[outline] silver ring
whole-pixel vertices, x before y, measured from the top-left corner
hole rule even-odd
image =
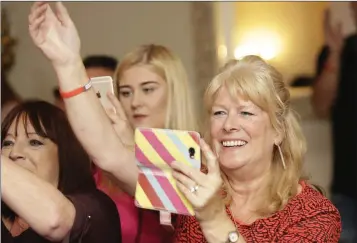
[[[198,191],[199,187],[200,186],[196,184],[196,185],[191,187],[190,190],[191,193],[196,193]]]

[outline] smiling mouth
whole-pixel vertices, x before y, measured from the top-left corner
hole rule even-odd
[[[247,141],[241,140],[228,140],[227,141],[223,141],[220,143],[224,146],[222,147],[242,147],[248,143]]]

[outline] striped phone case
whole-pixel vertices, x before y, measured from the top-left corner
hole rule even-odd
[[[199,144],[200,135],[196,132],[163,129],[141,128],[135,129],[135,152],[136,160],[139,170],[139,174],[135,196],[135,202],[137,207],[154,210],[165,211],[176,214],[195,215],[192,206],[183,194],[178,189],[172,175],[172,171],[170,164],[174,161],[182,162],[199,170],[201,166],[201,152]]]

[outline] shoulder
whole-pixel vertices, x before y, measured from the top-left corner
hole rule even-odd
[[[311,241],[318,242],[338,242],[341,231],[341,219],[338,211],[334,205],[325,197],[319,192],[310,186],[305,184],[301,193],[291,199],[285,208],[277,214],[279,223],[279,229],[277,229],[277,237],[283,241],[292,241],[308,237]]]
[[[331,201],[324,196],[323,194],[316,190],[310,185],[305,182],[302,183],[303,188],[301,193],[291,199],[284,210],[290,214],[294,215],[297,219],[302,218],[313,217],[318,214],[326,214],[339,215],[338,211]]]
[[[98,242],[102,240],[106,242],[121,242],[120,222],[119,215],[115,203],[104,193],[96,189],[83,193],[72,194],[67,196],[74,206],[76,211],[75,221],[71,231],[71,243],[81,239],[88,239],[84,242]]]
[[[338,211],[336,208],[329,199],[324,196],[320,191],[315,189],[309,184],[305,182],[303,182],[303,189],[299,198],[297,194],[297,196],[300,200],[300,204],[305,205],[306,211],[307,212],[321,211],[330,212],[334,212],[338,213]]]
[[[331,202],[318,191],[314,189],[309,185],[302,181],[302,191],[297,195],[290,199],[286,206],[282,210],[277,212],[269,217],[258,220],[248,227],[242,227],[244,235],[265,241],[263,239],[277,240],[281,242],[337,242],[341,231],[341,224],[339,212]],[[301,239],[309,239],[309,241],[301,241]]]
[[[283,211],[282,215],[286,216],[285,217],[286,226],[290,226],[295,224],[299,224],[303,221],[305,225],[305,229],[309,227],[313,227],[314,228],[318,226],[322,229],[322,228],[327,229],[333,228],[337,230],[341,228],[341,220],[340,215],[336,207],[332,203],[332,202],[323,195],[321,193],[305,182],[303,182],[303,189],[301,193],[291,199]]]

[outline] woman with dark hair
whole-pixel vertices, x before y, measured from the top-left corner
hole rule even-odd
[[[119,216],[115,205],[110,198],[96,188],[90,169],[90,159],[77,140],[71,128],[64,112],[58,108],[44,101],[28,101],[17,106],[6,116],[2,124],[1,137],[1,175],[2,185],[1,189],[2,203],[2,242],[7,243],[29,242],[33,243],[52,242],[76,242],[91,243],[97,242],[116,243],[121,242],[121,233],[118,229],[120,224]]]

